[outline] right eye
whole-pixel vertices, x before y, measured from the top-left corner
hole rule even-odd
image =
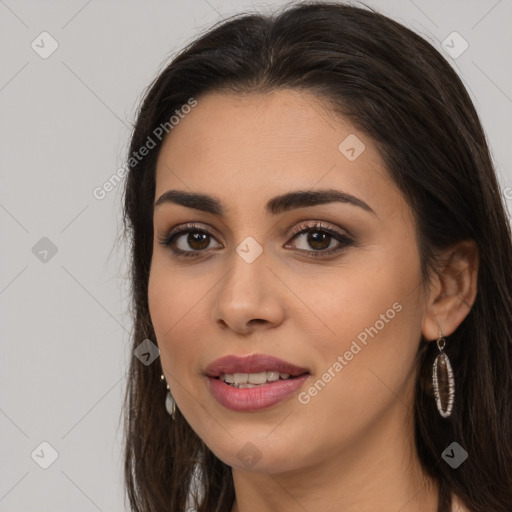
[[[175,256],[179,257],[199,257],[201,252],[208,248],[211,240],[215,240],[212,234],[208,231],[194,224],[182,226],[178,229],[171,230],[171,232],[158,240],[161,245],[170,249]]]

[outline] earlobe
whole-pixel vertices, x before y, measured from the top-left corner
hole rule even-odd
[[[464,240],[446,250],[438,257],[437,272],[433,279],[427,301],[427,306],[422,328],[422,334],[428,340],[433,340],[439,337],[440,330],[445,337],[453,333],[465,318],[471,309],[476,298],[478,278],[479,256],[478,248],[474,240]]]

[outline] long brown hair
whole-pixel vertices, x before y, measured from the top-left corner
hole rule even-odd
[[[299,3],[272,15],[246,14],[223,20],[181,51],[150,85],[140,109],[131,141],[124,201],[125,232],[131,243],[132,304],[134,323],[133,350],[145,339],[156,340],[149,313],[147,296],[153,237],[152,213],[155,190],[155,165],[161,143],[154,131],[192,98],[200,103],[202,95],[215,90],[235,94],[288,88],[313,92],[376,142],[392,178],[403,193],[416,217],[418,243],[425,280],[435,271],[435,251],[465,239],[475,240],[481,253],[476,301],[459,328],[449,337],[446,350],[455,372],[455,405],[452,415],[445,420],[438,414],[429,385],[436,349],[433,343],[422,343],[418,353],[419,369],[414,408],[416,446],[423,469],[439,483],[439,512],[449,510],[450,494],[455,492],[471,512],[510,512],[512,504],[512,249],[510,228],[482,126],[462,82],[447,61],[428,42],[400,24],[371,10],[333,3]],[[148,367],[132,356],[125,399],[125,478],[131,509],[137,512],[185,511],[190,486],[197,468],[202,494],[195,505],[200,512],[230,512],[234,498],[231,468],[218,459],[193,431],[179,411],[174,422],[164,408],[166,389],[160,378],[162,370],[158,359]],[[454,470],[440,456],[454,440],[468,452],[468,459]],[[151,137],[154,145],[144,158],[132,157]]]

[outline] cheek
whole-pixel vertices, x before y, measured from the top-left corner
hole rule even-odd
[[[185,278],[182,272],[169,266],[164,257],[156,255],[152,262],[148,285],[148,303],[151,318],[160,351],[161,362],[164,370],[170,377],[179,375],[180,368],[188,368],[180,363],[190,361],[193,355],[192,348],[197,349],[197,344],[190,344],[191,339],[202,339],[197,333],[193,333],[195,328],[199,333],[202,327],[189,321],[192,317],[197,319],[198,312],[201,306],[200,300],[206,291],[201,293],[202,287]],[[180,357],[171,357],[172,354]]]
[[[369,347],[372,342],[384,351],[407,340],[413,343],[413,333],[417,333],[420,324],[419,291],[420,274],[418,262],[412,250],[410,255],[403,255],[399,260],[393,253],[379,258],[365,258],[357,254],[342,267],[330,270],[329,274],[317,275],[313,287],[311,278],[295,279],[293,292],[302,297],[307,308],[293,319],[302,323],[301,330],[311,336],[311,347],[320,353],[328,356],[331,363],[333,357],[350,349],[353,341],[357,341],[363,348]]]
[[[364,268],[351,267],[349,272],[341,272],[335,283],[308,296],[323,322],[329,329],[331,335],[325,336],[325,328],[311,344],[320,362],[317,366],[318,371],[302,400],[311,417],[324,416],[337,432],[349,432],[357,425],[370,424],[383,410],[400,402],[407,403],[411,398],[412,380],[415,370],[415,357],[420,340],[422,311],[421,307],[420,267],[416,254],[412,249],[410,254],[403,254],[398,258],[391,254]]]

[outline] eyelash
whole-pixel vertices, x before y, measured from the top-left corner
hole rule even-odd
[[[326,250],[313,250],[311,251],[301,250],[299,251],[310,253],[313,258],[325,257],[342,252],[348,247],[354,244],[354,241],[347,235],[325,226],[320,222],[316,221],[313,225],[303,224],[296,227],[290,235],[292,240],[302,234],[314,232],[319,232],[326,233],[338,241],[341,245],[337,247]],[[204,250],[200,250],[184,251],[173,247],[175,240],[184,234],[195,233],[201,233],[213,237],[213,235],[208,231],[195,224],[182,225],[179,230],[171,230],[167,235],[158,238],[158,243],[164,247],[168,247],[175,256],[181,258],[200,257],[199,253],[204,252]]]

